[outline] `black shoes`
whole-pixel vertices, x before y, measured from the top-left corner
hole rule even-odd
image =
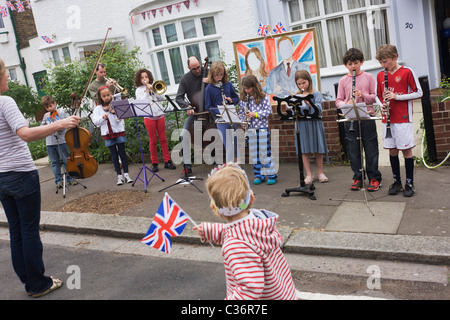
[[[415,193],[415,189],[413,184],[411,183],[407,183],[405,184],[405,188],[402,187],[401,181],[397,181],[397,180],[390,186],[389,191],[389,195],[395,195],[402,191],[403,191],[403,195],[406,197],[412,197]]]
[[[402,186],[401,181],[395,180],[395,181],[389,188],[389,195],[395,195],[399,193],[397,192],[403,191],[403,187]]]
[[[405,197],[411,197],[413,196],[415,192],[414,185],[411,183],[406,183],[404,190],[404,193],[403,193]]]
[[[151,169],[151,171],[156,172],[158,172],[159,171],[158,166],[158,164],[157,163],[153,163]]]
[[[182,170],[181,178],[185,178],[184,177],[192,175],[192,169],[188,168]]]
[[[176,168],[176,167],[170,159],[169,161],[165,163],[164,168],[172,170],[175,170]]]

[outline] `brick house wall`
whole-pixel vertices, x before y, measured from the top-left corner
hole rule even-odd
[[[434,128],[436,147],[438,162],[441,162],[447,155],[450,151],[450,101],[446,101],[444,102],[436,102],[432,103],[432,115]]]
[[[277,113],[277,106],[273,104],[272,109],[273,113],[269,118],[269,130],[275,129],[279,129],[279,158],[281,162],[296,162],[297,160],[295,141],[295,130],[294,121],[281,121],[280,117]],[[324,101],[322,105],[323,112],[322,113],[322,117],[329,154],[330,163],[341,158],[341,146],[339,136],[339,126],[337,121],[337,114],[335,106],[335,101]]]

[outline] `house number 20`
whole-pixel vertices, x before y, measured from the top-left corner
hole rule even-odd
[[[405,29],[413,29],[414,25],[411,23],[407,22],[406,24],[405,22]]]

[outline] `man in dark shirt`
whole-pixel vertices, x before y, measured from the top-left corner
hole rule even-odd
[[[186,108],[195,107],[200,105],[201,93],[202,82],[207,83],[207,78],[202,79],[203,69],[197,57],[193,56],[188,59],[188,67],[190,71],[181,78],[176,98],[177,104],[182,108]],[[192,174],[192,168],[190,152],[183,152],[183,159],[188,175]],[[188,118],[185,123],[183,129],[184,134],[189,128],[195,120],[194,110],[188,110],[187,112]],[[185,139],[186,147],[189,142]],[[183,143],[183,150],[186,150],[185,145]],[[182,133],[182,139],[184,139],[184,135]],[[184,177],[184,168],[182,174]]]

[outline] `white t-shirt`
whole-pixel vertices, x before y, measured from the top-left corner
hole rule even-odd
[[[9,172],[13,171],[18,172],[25,172],[32,171],[37,169],[31,156],[27,143],[17,136],[16,131],[23,127],[28,126],[28,123],[19,109],[15,101],[11,97],[5,96],[0,96],[0,172]]]

